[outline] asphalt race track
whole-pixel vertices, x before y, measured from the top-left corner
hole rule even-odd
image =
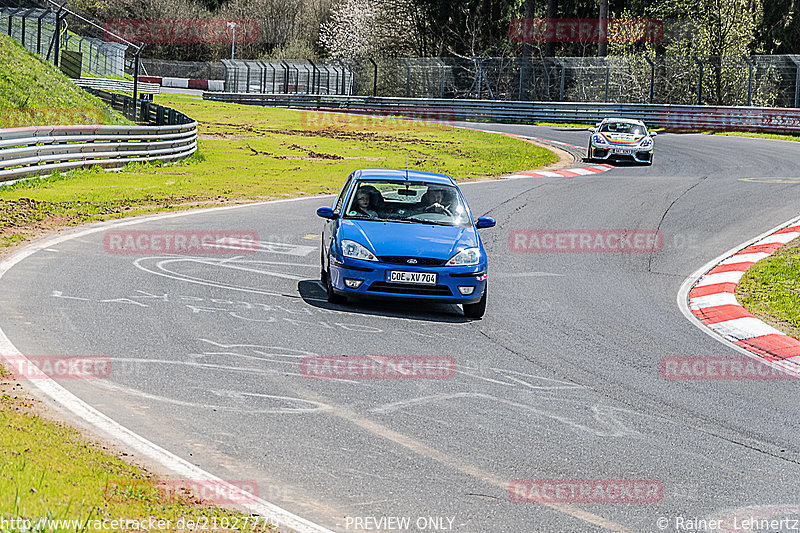
[[[101,231],[56,244],[23,260],[0,279],[0,328],[25,355],[86,355],[110,357],[113,369],[107,379],[64,379],[60,383],[80,398],[133,431],[223,479],[256,481],[261,498],[334,531],[365,531],[383,517],[411,517],[408,530],[478,532],[683,531],[693,518],[744,519],[752,517],[800,518],[800,385],[795,381],[664,380],[658,370],[665,356],[740,356],[687,321],[675,301],[680,286],[689,275],[716,256],[798,215],[800,208],[800,144],[780,141],[686,134],[658,135],[653,167],[621,165],[606,173],[572,178],[538,178],[480,182],[463,186],[474,214],[496,217],[497,227],[481,231],[490,258],[488,310],[483,320],[467,321],[457,306],[413,307],[396,303],[329,305],[319,284],[319,206],[332,204],[331,197],[205,211],[153,219],[116,229],[172,231],[256,231],[261,242],[258,252],[200,256],[107,253]],[[421,355],[453,357],[457,372],[451,379],[357,380],[310,379],[301,375],[300,360],[309,355]],[[663,250],[649,253],[519,253],[510,249],[509,236],[520,229],[657,229],[663,236]],[[663,498],[643,503],[517,503],[509,496],[509,482],[520,480],[653,480],[663,486]],[[589,133],[572,129],[491,124],[478,127],[551,139],[585,147]]]

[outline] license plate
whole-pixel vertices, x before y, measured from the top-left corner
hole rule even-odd
[[[436,285],[437,281],[437,274],[435,273],[418,272],[398,271],[389,271],[388,281],[394,283],[420,284],[427,285]]]
[[[631,149],[613,149],[613,153],[621,155],[632,155],[635,151]]]

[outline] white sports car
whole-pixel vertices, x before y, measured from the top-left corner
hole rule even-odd
[[[641,162],[650,165],[653,161],[653,152],[654,144],[653,139],[658,133],[648,131],[644,123],[638,120],[618,118],[605,118],[594,127],[589,129],[592,133],[589,143],[587,157],[589,161],[598,160],[613,160]]]

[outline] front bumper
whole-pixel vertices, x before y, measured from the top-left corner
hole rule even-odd
[[[443,303],[470,304],[480,302],[486,287],[486,263],[474,266],[454,267],[429,267],[366,261],[345,258],[341,261],[332,260],[330,264],[331,282],[335,293],[354,298],[408,299],[433,301]],[[398,283],[388,282],[390,271],[433,273],[437,274],[437,285],[429,285]],[[360,285],[356,288],[348,287],[344,280],[361,280]],[[464,296],[459,288],[472,287],[471,293]]]
[[[604,160],[629,161],[648,163],[652,161],[653,147],[646,149],[634,147],[635,148],[621,148],[607,145],[600,147],[592,144],[592,153],[593,159]],[[632,153],[615,153],[615,150],[624,150]]]

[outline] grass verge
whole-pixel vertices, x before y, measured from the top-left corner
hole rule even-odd
[[[800,338],[800,239],[796,239],[780,249],[773,255],[758,262],[747,271],[736,288],[736,298],[751,313],[796,338]]]
[[[499,175],[545,166],[558,160],[553,152],[515,138],[397,118],[376,119],[371,117],[311,112],[213,102],[162,95],[157,102],[181,111],[199,121],[200,154],[176,164],[134,164],[115,174],[94,168],[41,179],[28,180],[0,188],[0,244],[9,243],[9,239],[27,238],[53,228],[112,218],[172,209],[337,192],[347,175],[355,169],[368,167],[409,168],[445,173],[460,180]]]
[[[173,531],[180,529],[179,524],[238,524],[241,531],[274,532],[274,527],[261,521],[256,523],[245,515],[203,503],[189,490],[178,489],[178,483],[160,482],[138,467],[129,464],[95,444],[87,441],[75,430],[31,413],[31,401],[15,396],[7,372],[3,379],[4,394],[0,397],[0,457],[0,525],[2,531],[89,531],[101,529],[116,531],[147,531],[153,523],[172,524],[170,528],[158,528]],[[73,524],[45,522],[49,520],[73,520]],[[114,521],[126,520],[123,526],[113,527]],[[28,528],[22,519],[29,519]]]
[[[100,100],[90,95],[69,81],[66,76],[36,55],[26,50],[9,36],[0,34],[0,128],[7,128],[34,125],[75,124],[129,124],[129,121],[109,108]]]

